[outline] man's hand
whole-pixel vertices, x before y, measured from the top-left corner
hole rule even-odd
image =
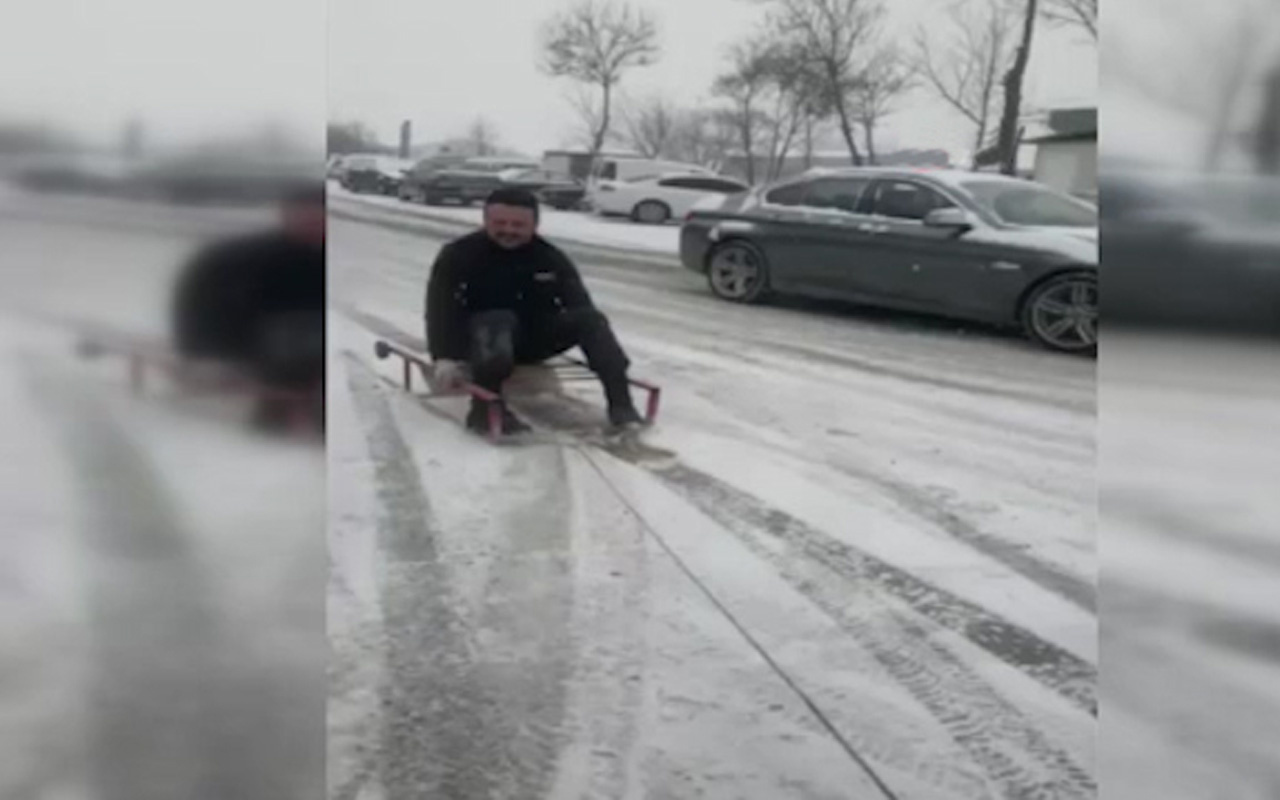
[[[433,363],[432,378],[433,388],[437,391],[449,391],[459,388],[467,378],[465,365],[461,362],[450,360],[439,360]]]

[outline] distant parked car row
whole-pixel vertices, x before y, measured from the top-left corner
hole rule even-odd
[[[354,193],[371,193],[392,196],[397,195],[404,180],[404,174],[411,166],[410,162],[385,156],[371,155],[353,155],[342,159],[336,168],[331,165],[330,176],[337,178],[343,188]]]
[[[131,158],[89,153],[65,153],[36,159],[15,171],[12,178],[17,185],[29,191],[86,195],[117,199],[154,200],[184,204],[256,205],[274,202],[284,193],[296,187],[314,184],[317,178],[314,159],[306,154],[273,155],[228,151],[192,151],[173,155],[144,158]]]

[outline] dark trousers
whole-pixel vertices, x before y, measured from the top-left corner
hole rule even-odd
[[[471,345],[470,366],[475,384],[498,393],[517,365],[538,364],[575,347],[581,348],[589,367],[601,379],[610,407],[631,406],[627,375],[630,363],[604,314],[595,309],[580,309],[524,322],[512,311],[496,311],[474,314],[469,321]]]
[[[269,316],[259,324],[253,350],[253,367],[258,379],[269,386],[286,389],[304,389],[323,382],[325,374],[325,324],[323,312],[288,312]]]

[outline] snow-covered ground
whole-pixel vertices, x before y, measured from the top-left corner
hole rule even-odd
[[[371,357],[376,336],[418,340],[424,282],[440,239],[335,217],[330,237],[330,549],[333,556],[329,616],[334,654],[329,751],[330,796],[580,797],[903,798],[1094,797],[1096,678],[1094,371],[1091,362],[1045,354],[1015,338],[883,315],[782,307],[744,308],[715,302],[691,274],[617,262],[580,264],[590,287],[630,350],[637,375],[665,386],[662,418],[651,442],[676,452],[675,463],[649,463],[566,442],[493,449],[460,431],[461,400],[422,402],[390,388],[396,365]],[[596,424],[603,411],[597,387],[581,383],[566,401],[530,397],[517,407],[551,430]]]
[[[0,211],[0,297],[0,545],[0,741],[0,798],[314,798],[323,794],[325,664],[323,452],[314,446],[271,444],[239,431],[236,407],[197,408],[177,403],[158,385],[145,399],[129,395],[122,365],[79,361],[68,321],[109,325],[142,335],[164,330],[168,289],[175,267],[198,242],[182,226],[165,233],[135,225],[136,206],[22,197]],[[226,215],[171,211],[200,228],[220,228]]]
[[[1280,362],[1272,343],[1211,342],[1116,335],[1109,338],[1101,369],[1102,387],[1100,534],[1105,559],[1102,696],[1107,714],[1099,742],[1101,778],[1109,796],[1147,800],[1186,800],[1216,796],[1255,800],[1276,797],[1280,779],[1274,744],[1280,737],[1280,543],[1275,522],[1280,512],[1274,477],[1280,473],[1280,456],[1265,432],[1280,427]]]
[[[564,211],[544,207],[541,211],[541,232],[552,240],[675,256],[679,249],[679,225],[673,224],[656,226],[638,224],[627,219],[607,217],[589,213]],[[352,202],[457,224],[481,225],[483,212],[481,207],[425,206],[403,202],[395,198],[352,194],[331,181],[329,187],[330,197],[340,202]]]

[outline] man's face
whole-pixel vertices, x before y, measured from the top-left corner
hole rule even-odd
[[[537,230],[537,223],[535,211],[525,207],[494,204],[486,207],[484,219],[486,231],[491,239],[500,246],[506,249],[517,249],[531,242]]]
[[[282,223],[287,234],[299,240],[318,246],[325,244],[326,219],[325,206],[318,203],[289,203],[284,206],[282,214]]]

